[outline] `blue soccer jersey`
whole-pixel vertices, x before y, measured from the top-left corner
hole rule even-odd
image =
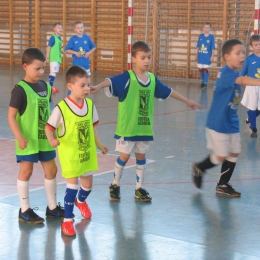
[[[234,133],[239,133],[239,119],[237,113],[237,108],[240,101],[241,91],[241,86],[235,83],[236,79],[240,76],[240,72],[233,70],[227,66],[224,66],[219,72],[217,78],[212,102],[211,107],[209,111],[207,120],[206,127],[220,133],[225,133],[229,134]]]
[[[203,34],[201,34],[198,39],[197,45],[198,49],[198,63],[201,64],[207,65],[211,65],[211,63],[210,59],[212,55],[212,50],[216,49],[215,48],[215,40],[214,36],[210,34],[207,36],[206,36]]]
[[[243,70],[242,68],[241,75],[243,76],[247,75],[249,77],[253,78],[260,79],[260,57],[257,56],[253,53],[247,57],[244,63]]]
[[[130,80],[130,76],[128,72],[126,71],[121,74],[114,76],[108,79],[111,81],[111,85],[110,89],[113,96],[118,97],[119,102],[124,100],[126,98],[128,91]],[[156,83],[155,92],[154,94],[155,98],[166,99],[171,95],[172,89],[165,85],[157,78],[156,79]],[[131,137],[124,138],[125,140],[136,141],[152,141],[154,137],[150,136],[135,136]],[[146,85],[139,81],[140,84],[144,87],[149,86],[150,82]],[[118,139],[122,136],[118,136],[116,134],[114,138]]]
[[[90,37],[86,35],[82,35],[82,37],[80,37],[76,35],[75,35],[71,37],[67,44],[65,48],[65,51],[70,50],[72,50],[80,53],[82,55],[78,58],[75,54],[72,54],[72,65],[75,65],[80,66],[86,69],[87,71],[90,67],[89,66],[89,57],[87,58],[84,57],[84,54],[94,48],[96,48],[96,46],[92,41]]]

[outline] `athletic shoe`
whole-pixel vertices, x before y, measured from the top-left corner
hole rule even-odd
[[[91,218],[92,214],[90,209],[86,201],[82,202],[84,203],[79,203],[78,204],[77,199],[76,197],[75,204],[78,208],[80,211],[82,216],[87,219]]]
[[[28,223],[31,224],[40,224],[44,222],[44,219],[37,215],[33,210],[33,209],[30,208],[26,210],[26,211],[22,213],[20,208],[18,217],[19,221],[23,221]],[[39,208],[34,208],[34,210],[36,210]]]
[[[46,217],[55,218],[64,218],[65,216],[65,212],[64,207],[61,206],[59,202],[55,209],[52,210],[51,211],[47,205],[46,212]],[[76,217],[74,216],[76,215],[72,214],[72,218]]]
[[[252,130],[251,135],[251,137],[257,137],[258,136],[257,131],[258,130]]]
[[[54,87],[52,87],[52,93],[56,93],[59,92],[59,89]]]
[[[111,200],[118,201],[120,200],[120,186],[115,185],[117,184],[112,185],[112,183],[109,188],[110,196]]]
[[[63,235],[68,236],[76,236],[76,232],[74,228],[73,222],[71,221],[65,221],[67,222],[62,222],[61,227],[61,231]]]
[[[201,82],[200,87],[201,88],[205,87],[204,86],[204,82]]]
[[[201,188],[202,181],[202,177],[204,173],[204,171],[202,171],[198,168],[196,163],[193,163],[192,166],[192,177],[194,185],[198,188]]]
[[[143,188],[137,188],[139,189],[135,190],[135,198],[141,200],[143,202],[149,202],[153,199],[152,198],[149,194],[147,190]]]
[[[229,183],[227,184],[225,184],[221,185],[217,184],[216,189],[216,193],[221,195],[225,195],[231,197],[240,197],[241,195],[241,193],[236,191]]]
[[[248,117],[244,122],[247,124],[250,129],[251,129],[251,125],[248,119]]]

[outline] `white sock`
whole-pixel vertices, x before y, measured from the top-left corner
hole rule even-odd
[[[143,180],[144,176],[145,165],[138,165],[137,163],[136,168],[136,189],[138,189],[142,187]]]
[[[49,209],[52,210],[56,208],[57,207],[56,192],[57,191],[56,178],[55,178],[51,180],[45,179],[44,180],[44,184],[47,197],[48,205]]]
[[[119,184],[121,177],[124,167],[124,166],[118,164],[117,160],[115,163],[114,172],[114,178],[112,184],[112,185],[117,184],[115,185],[119,186]]]
[[[17,186],[18,194],[20,201],[21,211],[22,213],[26,211],[26,210],[30,208],[29,193],[29,181],[22,181],[18,179],[17,180]]]

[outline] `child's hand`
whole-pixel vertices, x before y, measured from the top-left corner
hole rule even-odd
[[[50,141],[49,142],[52,147],[57,147],[60,143],[58,139],[54,139]]]
[[[97,92],[98,90],[97,86],[90,86],[90,93],[92,94]]]
[[[201,105],[191,100],[188,100],[186,104],[193,109],[201,109],[202,108]]]
[[[73,53],[75,54],[77,58],[80,58],[81,56],[82,55],[78,52]]]
[[[109,150],[107,146],[103,145],[102,144],[99,148],[102,152],[102,154],[106,154]]]
[[[18,140],[19,145],[20,149],[24,150],[27,146],[28,140],[24,138],[20,139],[22,140]]]
[[[88,58],[90,56],[89,52],[87,52],[84,54],[84,58]]]

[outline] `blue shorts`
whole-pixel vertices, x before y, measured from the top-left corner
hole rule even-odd
[[[53,151],[47,151],[45,152],[39,151],[39,153],[28,155],[16,155],[17,160],[17,164],[18,163],[22,161],[25,161],[34,163],[38,163],[38,161],[45,162],[51,161],[52,159],[56,158],[56,152],[55,150]]]

